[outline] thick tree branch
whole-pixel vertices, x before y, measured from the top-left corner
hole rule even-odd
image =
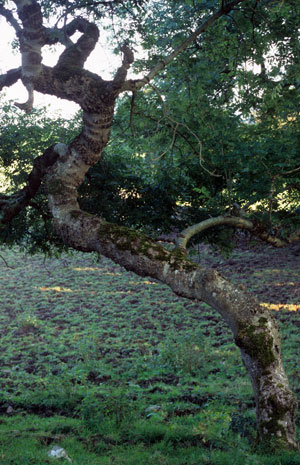
[[[39,75],[41,71],[41,66],[42,58],[41,51],[42,47],[45,43],[44,37],[43,20],[40,5],[34,0],[14,0],[15,5],[16,3],[18,15],[23,25],[23,29],[19,31],[17,35],[19,39],[22,59],[22,81],[28,92],[28,101],[22,104],[16,103],[18,107],[26,112],[30,112],[33,106],[34,90],[33,78]]]
[[[62,33],[69,38],[71,36],[77,31],[81,32],[82,36],[73,44],[71,40],[67,40],[69,45],[61,55],[57,64],[56,67],[61,69],[70,67],[75,68],[82,69],[86,60],[95,47],[99,37],[99,32],[98,28],[95,24],[91,23],[83,18],[77,18],[63,28]]]
[[[0,91],[5,87],[9,87],[16,83],[21,77],[22,73],[22,68],[20,67],[18,68],[9,70],[6,74],[0,75]]]
[[[177,240],[178,248],[186,249],[188,241],[195,235],[213,227],[225,225],[250,231],[252,234],[258,237],[262,240],[278,248],[286,247],[287,245],[297,241],[300,237],[300,231],[295,232],[285,239],[281,239],[269,233],[265,230],[264,226],[243,218],[230,216],[220,216],[218,217],[208,219],[187,228],[180,233]]]
[[[124,82],[126,78],[128,70],[133,62],[134,60],[134,55],[132,51],[128,46],[129,45],[124,44],[121,48],[121,52],[123,52],[123,58],[121,67],[118,69],[116,73],[112,82],[112,83],[114,90],[119,90]]]
[[[62,204],[62,194],[58,193],[58,201],[50,201],[55,207],[55,229],[65,243],[76,249],[86,251],[96,251],[141,276],[149,276],[166,284],[177,294],[186,298],[204,301],[220,313],[231,329],[236,343],[240,349],[243,361],[252,381],[256,403],[259,433],[259,441],[272,441],[292,448],[297,447],[295,439],[295,418],[297,407],[297,400],[290,390],[282,364],[280,352],[280,338],[275,320],[268,310],[258,304],[256,299],[246,292],[242,286],[232,284],[215,270],[203,268],[189,261],[179,248],[172,252],[165,249],[149,238],[135,231],[106,222],[95,216],[86,214],[77,207],[73,210],[69,209],[70,203]]]
[[[6,18],[7,22],[14,28],[17,34],[17,35],[22,32],[22,29],[18,22],[13,15],[11,11],[6,9],[3,5],[0,5],[0,15],[1,15]]]

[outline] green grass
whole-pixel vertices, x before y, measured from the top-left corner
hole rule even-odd
[[[1,375],[0,380],[0,465],[36,465],[56,463],[67,464],[67,460],[49,458],[48,453],[53,445],[64,447],[73,464],[84,465],[155,465],[233,465],[287,465],[300,464],[300,453],[286,453],[275,457],[259,455],[255,450],[255,409],[251,385],[229,331],[217,313],[203,304],[179,298],[166,287],[147,278],[140,278],[103,258],[98,263],[96,255],[76,253],[45,261],[41,256],[28,257],[16,250],[1,251],[11,268],[0,262],[1,297],[0,330],[1,339],[0,356]],[[277,314],[282,329],[284,361],[292,386],[299,398],[300,360],[298,349],[300,318],[299,312]],[[262,278],[255,280],[252,274],[254,288]]]

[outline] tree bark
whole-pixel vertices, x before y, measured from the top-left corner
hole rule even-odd
[[[80,210],[77,200],[77,190],[89,168],[100,159],[101,153],[109,140],[116,97],[125,90],[137,90],[146,84],[163,68],[214,22],[244,0],[234,0],[224,5],[164,60],[151,70],[145,78],[137,81],[126,81],[126,73],[133,60],[133,54],[125,45],[122,49],[123,55],[122,64],[111,81],[105,81],[100,77],[83,69],[84,62],[98,39],[98,28],[80,17],[61,30],[54,29],[54,40],[50,30],[43,27],[39,6],[35,0],[14,0],[23,28],[15,24],[16,31],[20,41],[22,57],[22,70],[12,70],[9,75],[0,76],[0,89],[21,78],[28,89],[29,99],[23,106],[26,112],[32,107],[34,90],[77,102],[83,110],[83,125],[81,133],[68,145],[60,143],[51,148],[50,156],[46,158],[46,167],[38,166],[37,176],[32,178],[26,193],[26,202],[44,175],[50,208],[56,231],[67,245],[81,251],[97,251],[139,275],[155,278],[169,286],[175,293],[186,298],[204,301],[221,314],[231,329],[252,382],[256,404],[259,440],[266,443],[272,442],[283,447],[297,447],[295,436],[295,419],[297,402],[289,387],[282,363],[279,334],[275,320],[267,310],[259,305],[258,301],[243,288],[232,284],[216,271],[198,266],[188,260],[182,250],[168,251],[146,236],[126,228],[117,226]],[[43,44],[63,42],[66,48],[55,67],[50,68],[42,64],[41,51]],[[75,43],[71,42],[70,36],[77,30],[83,34]],[[1,13],[13,24],[14,20],[4,11],[0,9]]]
[[[180,249],[170,252],[146,236],[132,230],[112,224],[81,211],[75,201],[71,202],[69,198],[70,188],[64,189],[70,178],[68,172],[64,182],[63,171],[59,169],[60,175],[59,181],[60,191],[50,194],[50,202],[57,232],[65,243],[76,249],[84,251],[96,251],[141,276],[149,276],[166,284],[177,294],[186,298],[204,301],[220,313],[233,332],[235,342],[240,349],[243,362],[250,377],[253,386],[257,415],[258,439],[260,443],[281,447],[296,448],[295,425],[297,402],[289,387],[288,380],[283,368],[280,347],[280,337],[275,319],[269,311],[259,305],[258,301],[241,286],[232,284],[215,270],[201,267],[189,261]],[[48,174],[48,184],[56,182],[55,174]],[[57,147],[64,155],[62,147]],[[66,203],[61,201],[67,197]]]
[[[84,136],[85,127],[82,134],[69,147],[63,144],[58,144],[54,148],[59,155],[58,162],[48,171],[47,180],[49,203],[54,220],[55,229],[65,243],[76,249],[84,251],[97,251],[139,275],[152,277],[168,285],[177,294],[186,298],[204,301],[220,313],[233,332],[236,343],[240,349],[243,362],[251,379],[255,396],[259,441],[283,447],[297,447],[295,433],[295,422],[297,402],[289,387],[288,380],[283,368],[280,347],[280,337],[275,319],[269,311],[259,305],[258,301],[240,286],[232,284],[216,271],[198,266],[188,260],[182,250],[176,249],[171,253],[146,236],[132,230],[109,223],[97,217],[81,211],[77,202],[77,188],[81,183],[88,168],[95,160],[95,153],[86,149],[82,152],[82,145],[80,141]],[[103,129],[98,129],[98,136],[101,141],[107,140],[108,134],[105,125]],[[86,121],[88,126],[95,122],[90,114]],[[99,121],[100,115],[96,115],[95,120]]]

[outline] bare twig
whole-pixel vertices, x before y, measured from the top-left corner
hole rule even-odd
[[[300,167],[293,169],[292,170],[281,173],[281,175],[287,175],[292,174],[296,172],[300,171]]]
[[[161,153],[158,157],[153,158],[153,161],[156,161],[162,158],[167,152],[172,150],[173,149],[176,138],[177,130],[179,123],[176,123],[175,127],[173,127],[173,134],[171,142],[168,148]]]
[[[14,269],[14,267],[10,266],[4,257],[0,254],[0,257],[4,262],[7,267],[7,268]]]
[[[153,117],[151,115],[145,114],[141,112],[134,112],[134,114],[139,115],[140,115],[153,121],[156,123],[157,123],[157,127],[154,133],[158,132],[159,128],[159,125],[163,119],[164,118],[159,118],[161,119],[157,120]],[[177,130],[177,134],[186,141],[189,146],[190,146],[194,153],[198,156],[198,152],[185,134]],[[169,121],[166,125],[171,128],[173,128]]]

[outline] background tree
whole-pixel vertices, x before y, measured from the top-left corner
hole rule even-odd
[[[153,9],[159,19],[157,23],[144,11],[142,3],[99,2],[94,9],[91,5],[77,3],[72,7],[51,3],[40,6],[35,0],[15,1],[16,13],[1,5],[0,12],[15,29],[22,57],[22,66],[0,77],[1,88],[21,79],[28,91],[28,101],[17,106],[29,113],[32,109],[35,91],[45,93],[77,102],[83,111],[81,132],[70,140],[53,144],[37,159],[24,187],[10,196],[6,194],[1,197],[2,225],[8,224],[33,198],[42,184],[46,193],[55,231],[65,244],[79,250],[99,252],[140,275],[149,275],[169,285],[177,294],[189,298],[203,300],[220,312],[231,328],[252,382],[256,401],[259,436],[261,441],[287,447],[295,447],[295,418],[297,403],[289,388],[287,379],[283,369],[280,351],[280,339],[275,319],[251,296],[241,287],[233,285],[215,271],[191,263],[180,248],[169,252],[147,236],[82,211],[78,202],[78,190],[91,166],[95,165],[109,142],[117,98],[126,91],[135,93],[146,86],[158,76],[155,87],[150,87],[159,101],[165,118],[171,127],[173,149],[178,129],[186,131],[185,136],[191,145],[192,136],[199,145],[198,162],[204,171],[203,176],[212,177],[211,185],[219,196],[223,195],[224,187],[220,181],[220,164],[224,170],[230,206],[233,198],[233,174],[229,171],[232,142],[228,135],[244,128],[236,123],[235,111],[251,112],[255,106],[248,94],[250,88],[247,80],[238,77],[240,65],[252,54],[250,38],[268,36],[262,42],[257,39],[257,60],[278,41],[280,51],[283,31],[275,29],[282,11],[276,2],[249,2],[245,1],[186,3],[186,8],[170,1],[165,8],[158,2]],[[189,69],[188,55],[197,70],[196,58],[210,70],[214,61],[219,68],[224,53],[221,47],[215,58],[209,45],[214,36],[227,49],[236,39],[241,27],[245,27],[246,51],[242,58],[240,43],[236,46],[237,58],[235,62],[225,60],[222,74],[230,75],[230,81],[222,80],[217,86],[216,77],[212,70],[210,87],[206,80],[197,90],[197,97],[191,98],[192,105],[200,94],[207,104],[207,112],[225,121],[226,133],[216,129],[215,137],[225,136],[216,145],[220,151],[210,148],[210,156],[203,155],[201,140],[193,128],[197,121],[187,122],[168,115],[163,97],[166,83],[179,95],[190,88],[172,83],[172,75],[179,65],[185,70]],[[136,31],[143,34],[145,46],[152,47],[147,65],[154,64],[142,78],[126,79],[127,71],[135,60],[131,46],[134,36],[131,26],[122,29],[122,20],[118,36],[127,40],[120,48],[123,55],[122,63],[109,82],[84,69],[84,63],[97,42],[99,33],[96,23],[90,17],[101,18],[108,10],[118,13],[121,20],[128,14]],[[66,47],[53,68],[42,65],[42,48],[60,42]],[[62,26],[46,28],[43,23],[43,15],[49,18],[55,6],[61,7],[63,14]],[[292,22],[297,6],[292,2],[284,2]],[[261,89],[263,98],[275,82],[271,82],[269,87]],[[81,34],[75,43],[70,39],[78,30]],[[294,43],[299,30],[295,26],[292,30]],[[146,63],[139,61],[136,65],[137,70],[145,67]],[[207,185],[201,192],[210,196]],[[76,15],[79,8],[87,17]],[[198,37],[206,31],[202,44]],[[184,39],[187,30],[195,30]],[[236,93],[236,85],[240,85],[241,93]],[[290,164],[289,172],[298,169]],[[161,13],[165,19],[161,27]],[[190,115],[185,107],[184,115]],[[160,27],[157,36],[156,24]]]

